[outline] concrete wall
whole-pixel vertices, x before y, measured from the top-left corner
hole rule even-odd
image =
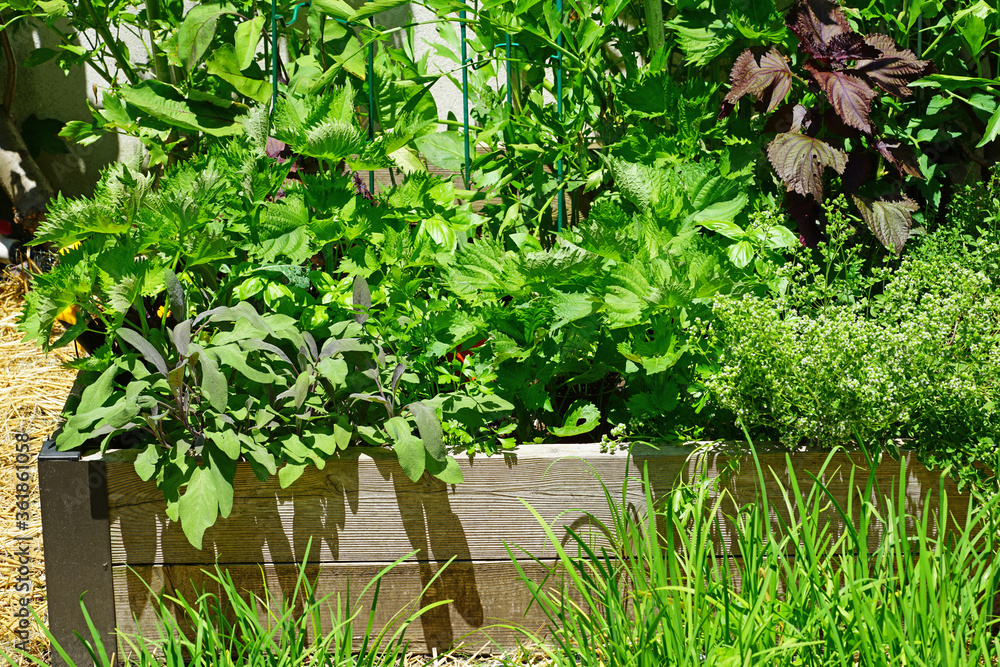
[[[35,68],[17,67],[16,98],[11,112],[20,124],[31,115],[63,121],[92,119],[86,103],[100,105],[100,91],[109,85],[94,70],[78,68],[66,75],[51,61]],[[141,150],[139,142],[131,137],[106,136],[91,146],[68,145],[69,153],[52,155],[43,152],[37,160],[56,188],[71,197],[91,192],[102,167],[115,160]],[[38,46],[54,46],[54,41],[43,25],[24,22],[13,30],[12,41],[16,57],[20,63]],[[450,112],[461,118],[461,92],[449,81],[444,78],[431,89],[443,118]],[[439,40],[434,24],[415,27],[418,56],[430,49],[429,44]],[[146,48],[135,35],[124,33],[120,36],[126,43],[135,62],[145,62]],[[397,26],[406,24],[411,18],[410,9],[405,7],[383,14],[379,20],[386,25]],[[439,71],[454,69],[454,63],[432,53],[428,62]],[[434,17],[429,10],[414,6],[412,18],[419,22],[431,21]],[[0,57],[0,74],[5,82],[8,74],[6,61]],[[95,35],[83,34],[82,39],[95,39]],[[0,205],[0,218],[4,207]]]

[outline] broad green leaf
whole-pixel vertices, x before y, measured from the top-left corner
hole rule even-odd
[[[184,534],[195,548],[201,550],[204,532],[215,523],[220,514],[225,518],[232,509],[233,491],[231,476],[228,480],[217,464],[217,460],[206,458],[203,466],[193,468],[185,490],[178,500],[178,515]]]
[[[715,232],[730,239],[741,239],[745,238],[747,234],[741,227],[734,223],[729,221],[711,219],[713,220],[707,220],[699,221],[698,225]]]
[[[178,57],[182,64],[189,70],[195,67],[211,43],[215,35],[218,18],[225,14],[236,13],[230,5],[210,4],[200,4],[194,6],[185,17],[178,31],[177,37]]]
[[[159,459],[159,449],[157,444],[149,444],[136,458],[134,464],[135,472],[142,481],[148,481],[157,473],[157,463]]]
[[[335,388],[339,388],[343,387],[349,371],[348,363],[342,358],[325,357],[317,364],[316,369],[320,376],[332,383]]]
[[[313,0],[311,5],[312,9],[345,21],[349,20],[355,11],[348,3],[343,0]]]
[[[241,443],[239,437],[235,431],[230,428],[226,428],[219,430],[208,429],[205,436],[216,445],[222,453],[226,455],[231,460],[235,461],[240,458],[241,450]]]
[[[168,369],[165,361],[159,351],[139,333],[123,326],[117,333],[120,338],[138,350],[149,363],[153,364],[156,368],[164,377],[168,377]]]
[[[164,286],[170,301],[169,306],[177,320],[184,320],[187,316],[187,308],[185,296],[183,288],[175,273],[168,268],[163,270]]]
[[[107,369],[93,382],[86,385],[81,395],[81,398],[75,410],[75,414],[83,414],[88,413],[103,406],[104,404],[111,395],[115,377],[121,370],[117,365],[113,365]]]
[[[400,465],[403,471],[411,481],[416,482],[422,477],[425,469],[425,448],[423,442],[413,435],[409,425],[406,420],[400,417],[394,417],[385,422],[385,430],[392,440],[392,447],[396,454]]]
[[[208,73],[219,77],[229,83],[241,94],[262,104],[267,103],[270,99],[272,91],[270,82],[244,75],[241,70],[239,58],[233,46],[229,44],[224,44],[214,51],[206,66]]]
[[[464,138],[456,131],[443,132],[425,135],[416,139],[415,142],[420,153],[433,165],[450,171],[459,172],[463,170],[465,165]]]
[[[571,437],[590,432],[600,424],[601,414],[598,408],[590,401],[579,400],[570,405],[568,414],[562,427],[553,427],[549,429],[553,434],[559,437]]]
[[[356,275],[353,281],[353,296],[352,301],[355,312],[354,320],[359,324],[364,324],[369,318],[368,312],[372,305],[370,288],[365,280],[362,276]]]
[[[241,440],[247,458],[259,479],[266,479],[266,475],[274,475],[277,471],[276,461],[274,455],[260,444],[251,441],[247,442],[243,436]]]
[[[228,384],[225,376],[219,369],[217,362],[210,356],[204,353],[199,355],[199,359],[202,372],[201,389],[209,401],[212,408],[221,413],[225,413],[228,402]]]
[[[358,22],[385,11],[408,4],[409,0],[371,0],[361,6],[349,19],[353,22]]]
[[[986,127],[982,140],[977,144],[976,148],[980,148],[993,141],[1000,135],[1000,107],[998,107],[989,120]]]
[[[244,106],[193,90],[187,97],[178,89],[168,84],[154,80],[146,80],[134,86],[121,88],[121,97],[131,105],[156,119],[184,130],[202,132],[214,136],[227,136],[243,133],[241,118],[247,110]]]
[[[569,323],[588,317],[597,311],[600,304],[598,300],[589,294],[580,292],[564,292],[553,290],[554,294],[551,300],[552,310],[556,320],[552,327],[553,332]]]
[[[422,441],[429,455],[436,460],[444,461],[447,457],[441,422],[435,410],[421,402],[415,402],[406,406],[414,417]]]
[[[730,246],[725,249],[727,255],[734,265],[740,268],[744,268],[749,265],[753,258],[753,247],[748,241],[744,240]]]
[[[300,464],[286,463],[278,472],[279,484],[282,489],[287,488],[302,476],[307,464]]]
[[[460,467],[455,459],[451,456],[446,457],[445,461],[441,462],[431,458],[428,453],[425,458],[426,469],[428,473],[447,484],[459,484],[465,480]]]
[[[234,41],[235,53],[240,71],[247,69],[257,58],[257,49],[267,17],[262,14],[241,23],[236,28]]]

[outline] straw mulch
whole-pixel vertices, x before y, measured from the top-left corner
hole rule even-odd
[[[0,583],[0,649],[10,654],[21,639],[15,632],[24,630],[14,613],[21,608],[21,597],[28,597],[35,612],[44,620],[47,616],[41,526],[36,469],[36,458],[42,443],[55,429],[63,404],[77,373],[61,366],[66,356],[55,352],[45,356],[33,343],[25,344],[16,323],[23,302],[24,281],[0,275]],[[47,641],[32,619],[29,624],[28,651],[33,655],[43,658],[48,649]],[[19,434],[27,434],[28,453],[26,470],[24,452],[17,452]],[[27,501],[27,522],[18,513],[17,503]],[[16,589],[26,583],[30,583],[30,591],[24,592]],[[17,473],[26,473],[27,481],[17,480]],[[20,664],[31,664],[23,656]],[[22,554],[26,544],[28,553],[27,558]],[[19,497],[26,490],[27,498]]]

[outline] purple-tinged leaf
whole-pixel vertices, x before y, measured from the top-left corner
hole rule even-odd
[[[807,64],[803,67],[809,72],[827,96],[834,109],[847,126],[856,128],[868,134],[872,134],[872,130],[869,118],[871,103],[876,96],[875,91],[862,79],[848,74],[842,71],[832,71],[820,70]]]
[[[771,112],[781,104],[791,89],[792,74],[787,60],[773,48],[759,56],[747,49],[737,59],[730,73],[732,88],[724,99],[723,116],[745,95],[753,95],[757,100],[762,100],[767,90],[772,89],[767,111]]]
[[[892,200],[876,200],[854,195],[853,199],[859,210],[863,219],[874,234],[885,247],[894,250],[897,255],[901,253],[904,245],[909,236],[912,223],[912,213],[919,210],[919,205],[904,195]]]
[[[823,60],[828,60],[830,44],[836,36],[852,32],[846,17],[837,3],[832,0],[799,0],[789,13],[787,20],[787,24],[800,40],[802,49],[814,57]]]
[[[851,32],[835,35],[826,46],[826,54],[830,61],[842,64],[852,60],[867,59],[873,59],[881,56],[881,50],[867,43],[864,37],[857,33]]]
[[[820,202],[823,197],[823,170],[829,166],[839,173],[843,173],[847,160],[846,154],[819,139],[801,134],[788,132],[778,134],[768,147],[768,158],[780,178],[784,181],[787,190],[796,192],[803,195],[810,195]]]
[[[869,77],[874,84],[898,98],[908,97],[913,93],[908,84],[934,71],[933,62],[920,60],[909,49],[899,49],[890,37],[880,34],[866,36],[866,42],[882,52],[880,57],[871,59],[860,59],[855,64],[855,71]]]
[[[897,168],[901,177],[907,174],[919,178],[924,178],[913,152],[909,147],[896,143],[887,143],[884,139],[880,139],[876,142],[875,146],[878,151],[886,160]]]
[[[267,157],[274,159],[280,162],[284,162],[293,155],[291,148],[286,143],[272,137],[268,137],[265,146],[265,153]]]

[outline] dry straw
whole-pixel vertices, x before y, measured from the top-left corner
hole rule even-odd
[[[4,275],[0,279],[0,649],[10,653],[20,639],[17,635],[20,619],[14,615],[23,597],[29,597],[31,605],[43,620],[47,616],[40,513],[35,460],[43,440],[54,431],[65,399],[77,373],[62,366],[67,355],[56,352],[45,355],[35,344],[23,342],[16,320],[23,304],[24,281]],[[48,647],[43,635],[32,621],[29,631],[28,651],[41,658]],[[17,472],[24,472],[23,452],[17,452],[18,434],[27,434],[29,479],[25,482],[17,479]],[[18,512],[19,493],[28,490],[27,522]],[[19,578],[25,575],[26,564],[31,592],[18,591]],[[27,545],[29,563],[24,563],[23,549]]]

